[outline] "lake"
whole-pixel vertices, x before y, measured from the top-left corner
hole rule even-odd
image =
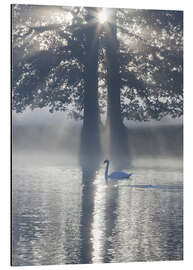
[[[144,158],[133,163],[132,167],[125,171],[134,173],[129,181],[110,181],[106,184],[104,178],[105,167],[103,163],[96,172],[83,171],[79,166],[58,164],[52,164],[14,165],[12,172],[12,265],[38,265],[61,264],[98,263],[143,261],[183,260],[183,178],[182,161],[170,159],[164,160],[153,160]]]

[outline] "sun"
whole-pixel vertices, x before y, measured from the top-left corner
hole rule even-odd
[[[68,12],[65,16],[65,19],[67,23],[72,23],[73,17],[72,13]]]
[[[98,19],[101,24],[105,23],[108,19],[107,14],[105,10],[102,10],[98,15]]]

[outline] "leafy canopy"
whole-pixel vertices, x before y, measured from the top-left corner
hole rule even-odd
[[[17,112],[22,112],[29,106],[31,109],[49,107],[50,111],[65,111],[74,118],[79,118],[83,116],[85,72],[84,74],[86,42],[84,35],[88,28],[87,9],[79,7],[68,7],[46,6],[12,5],[12,92],[13,96],[12,107]],[[121,106],[123,118],[142,121],[150,119],[160,119],[165,116],[180,117],[183,113],[183,11],[170,11],[123,9],[116,9],[116,22],[118,45],[119,50],[117,55],[120,64],[121,92]],[[107,86],[106,81],[105,40],[108,36],[108,9],[103,9],[103,19],[106,14],[105,20],[100,22],[97,14],[93,23],[97,24],[97,33],[100,41],[99,60],[99,104],[101,113],[105,112]]]

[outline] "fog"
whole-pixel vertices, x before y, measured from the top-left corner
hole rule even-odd
[[[78,162],[78,157],[80,142],[81,123],[80,123],[65,119],[62,114],[51,114],[44,111],[39,110],[36,112],[29,112],[22,114],[13,114],[12,135],[13,166],[19,163],[31,163],[35,164],[42,163],[39,165],[48,164],[73,164]]]
[[[13,166],[19,163],[24,164],[49,164],[70,165],[68,164],[78,165],[80,156],[80,140],[82,124],[83,122],[65,118],[64,113],[58,113],[52,114],[44,110],[28,111],[22,114],[13,113],[12,122],[12,140],[13,162]],[[161,158],[162,160],[162,165],[164,165],[164,161],[170,159],[170,164],[173,160],[182,162],[183,152],[183,129],[182,120],[162,119],[164,120],[158,121],[142,122],[128,121],[124,123],[128,128],[128,142],[130,159],[132,164],[137,164],[141,166],[145,163],[147,167],[147,156],[150,164]],[[108,158],[108,151],[106,147],[108,139],[103,136],[102,137],[103,158]]]

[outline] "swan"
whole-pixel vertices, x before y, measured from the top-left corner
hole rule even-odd
[[[108,175],[109,163],[110,163],[109,160],[105,160],[104,163],[106,163],[105,178],[106,182],[108,179],[109,178],[115,180],[120,180],[129,179],[129,178],[132,174],[131,172],[130,174],[123,172],[112,172],[112,173]]]

